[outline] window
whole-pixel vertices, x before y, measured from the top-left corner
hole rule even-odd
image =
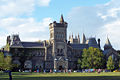
[[[59,49],[57,49],[57,53],[59,53]]]

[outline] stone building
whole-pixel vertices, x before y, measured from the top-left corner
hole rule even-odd
[[[45,69],[54,69],[58,70],[63,69],[77,69],[77,61],[79,57],[80,59],[83,49],[86,48],[92,47],[96,48],[100,48],[100,39],[98,39],[98,43],[94,37],[93,37],[86,39],[85,35],[83,33],[82,38],[81,42],[80,40],[80,36],[79,35],[74,37],[73,35],[69,36],[69,40],[67,42],[67,31],[68,23],[64,21],[62,14],[61,16],[60,21],[58,24],[55,20],[54,22],[49,24],[50,35],[50,39],[48,40],[37,42],[27,42],[21,41],[19,35],[15,34],[7,37],[7,44],[11,45],[10,46],[10,52],[12,55],[12,57],[13,63],[17,64],[21,67],[19,68],[30,69],[38,69],[36,68]],[[105,50],[104,52],[107,57],[108,54],[108,56],[112,54],[117,54],[111,47],[110,42],[108,41],[105,46]],[[107,52],[107,50],[110,49],[110,53],[109,51]]]

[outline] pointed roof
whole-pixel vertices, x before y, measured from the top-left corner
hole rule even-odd
[[[77,36],[75,34],[75,39],[77,39]]]
[[[111,46],[111,44],[108,37],[107,38],[105,45],[107,45]]]
[[[73,37],[73,32],[72,34],[72,39]]]
[[[78,32],[78,39],[80,37]]]
[[[105,44],[104,47],[104,49],[111,49],[112,47],[112,46],[110,42],[108,36]]]
[[[84,34],[83,32],[82,41],[81,43],[84,44],[86,43],[86,38]]]
[[[64,21],[63,15],[61,13],[60,23],[63,23]]]
[[[71,39],[71,35],[69,35],[69,41]]]

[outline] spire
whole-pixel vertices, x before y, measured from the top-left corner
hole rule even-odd
[[[104,49],[111,49],[112,47],[112,46],[110,42],[108,36],[105,44],[104,47]]]
[[[75,34],[75,39],[77,39],[77,36]]]
[[[72,39],[73,37],[73,32],[72,34]]]
[[[78,44],[80,44],[80,37],[78,32]]]
[[[81,38],[79,36],[79,32],[78,34],[78,38]]]
[[[61,13],[60,23],[64,23],[64,19],[62,14]]]
[[[86,42],[86,38],[83,32],[82,40],[82,44],[85,44]]]
[[[71,39],[71,35],[69,35],[69,41]]]
[[[105,45],[107,45],[111,46],[111,44],[108,37],[107,38]]]

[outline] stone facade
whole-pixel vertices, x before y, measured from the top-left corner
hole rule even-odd
[[[50,35],[50,39],[48,40],[37,42],[24,42],[20,40],[19,35],[15,35],[9,36],[7,38],[7,44],[11,45],[10,46],[10,53],[12,54],[12,58],[13,62],[14,63],[19,65],[19,68],[30,69],[38,69],[36,68],[43,69],[54,69],[58,70],[63,69],[77,69],[77,62],[78,58],[81,58],[82,52],[84,48],[94,47],[96,48],[100,48],[100,39],[98,39],[98,43],[95,38],[90,38],[86,39],[85,35],[83,33],[81,44],[80,41],[80,37],[79,35],[74,37],[73,35],[69,36],[69,41],[67,41],[67,31],[68,23],[64,21],[62,14],[61,16],[60,21],[58,24],[55,20],[54,22],[49,24]],[[113,53],[111,54],[118,54],[111,49]],[[109,51],[105,53],[105,51],[103,52],[106,54],[110,54],[110,52]],[[106,48],[110,46],[105,47]],[[112,48],[111,46],[110,48]]]

